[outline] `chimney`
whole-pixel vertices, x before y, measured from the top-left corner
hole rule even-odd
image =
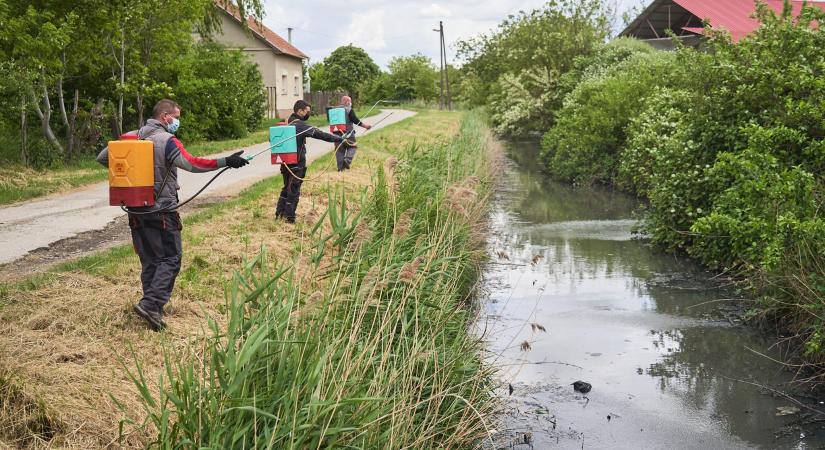
[[[288,29],[287,27],[288,33],[288,43],[292,44],[292,34],[293,28],[289,27]]]

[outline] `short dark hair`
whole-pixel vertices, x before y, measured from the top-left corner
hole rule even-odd
[[[307,107],[311,107],[311,105],[307,102],[303,100],[299,100],[294,104],[293,111],[294,112],[298,112],[298,111],[306,108]]]
[[[172,100],[168,99],[162,99],[156,103],[153,109],[152,116],[154,119],[158,119],[163,113],[173,114],[176,109],[180,109],[178,104]]]

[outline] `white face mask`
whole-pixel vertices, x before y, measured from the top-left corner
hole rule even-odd
[[[180,126],[180,120],[174,117],[172,123],[166,125],[170,133],[175,134],[177,130],[178,130]]]

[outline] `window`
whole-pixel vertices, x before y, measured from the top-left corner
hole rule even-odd
[[[296,75],[294,77],[294,96],[299,96],[299,77],[300,76]]]
[[[281,95],[287,95],[287,75],[285,74],[282,75],[281,84]]]

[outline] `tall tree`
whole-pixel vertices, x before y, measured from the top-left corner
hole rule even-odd
[[[429,58],[421,54],[415,54],[410,56],[393,58],[388,65],[391,84],[395,92],[395,98],[407,100],[420,100],[429,101],[436,98],[438,77],[435,66]]]
[[[335,49],[324,61],[324,75],[327,89],[343,89],[353,96],[357,96],[357,91],[359,86],[370,81],[380,73],[380,69],[364,50],[351,44]]]

